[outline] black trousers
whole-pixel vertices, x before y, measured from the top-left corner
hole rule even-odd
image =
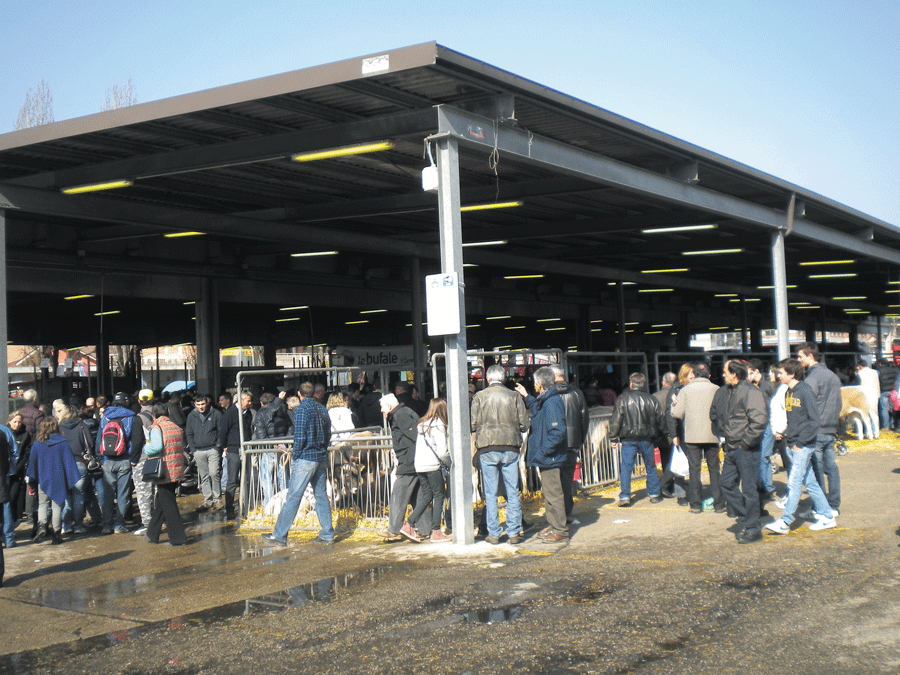
[[[226,484],[224,498],[226,517],[231,518],[235,516],[234,505],[240,475],[241,463],[239,447],[227,447],[227,471]]]
[[[568,521],[572,513],[574,505],[574,496],[573,492],[574,474],[577,465],[578,457],[578,448],[569,450],[568,457],[565,465],[561,468],[560,477],[564,498],[565,508],[565,514]]]
[[[723,496],[736,517],[739,525],[744,529],[750,532],[760,529],[760,510],[759,493],[757,489],[757,483],[759,468],[759,445],[749,450],[744,450],[738,447],[727,447],[724,460],[720,485]]]
[[[418,473],[419,483],[419,491],[416,506],[409,520],[417,529],[421,536],[430,536],[432,531],[440,529],[445,496],[445,489],[442,471],[438,470],[425,473]],[[424,531],[427,525],[430,529]]]
[[[168,531],[169,541],[172,545],[184,545],[187,540],[183,523],[178,508],[176,500],[176,494],[177,482],[157,484],[154,507],[146,535],[149,541],[153,543],[158,543],[162,526],[165,522]]]
[[[724,507],[725,503],[720,490],[719,461],[719,448],[717,444],[710,443],[700,444],[692,444],[685,442],[682,447],[688,459],[689,467],[688,499],[690,507],[697,509],[701,508],[701,492],[702,488],[701,475],[701,463],[705,455],[710,477],[710,485],[714,502],[716,508]]]

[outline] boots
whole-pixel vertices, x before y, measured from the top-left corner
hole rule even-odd
[[[47,538],[48,534],[48,530],[46,525],[39,525],[35,534],[33,538],[33,543],[38,544],[42,542]]]
[[[51,536],[51,545],[57,545],[62,544],[62,533],[59,531],[54,531]]]

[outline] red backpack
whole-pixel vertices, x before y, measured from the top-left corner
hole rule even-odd
[[[118,458],[122,457],[126,454],[127,446],[125,435],[125,431],[120,419],[111,419],[107,423],[102,432],[101,437],[101,445],[103,455],[109,458]]]

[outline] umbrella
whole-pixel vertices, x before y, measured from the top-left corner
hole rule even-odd
[[[177,380],[169,383],[162,389],[162,393],[168,393],[181,391],[185,391],[194,386],[195,382],[193,381]]]

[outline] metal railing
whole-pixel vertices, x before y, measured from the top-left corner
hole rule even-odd
[[[528,356],[545,355],[555,357],[555,362],[566,367],[566,352],[558,348],[509,351],[502,350],[488,351],[467,351],[467,358],[490,356],[495,357],[499,364],[509,369],[519,367],[525,368],[539,366],[539,364],[531,363],[515,363],[516,358],[523,355],[523,362]],[[433,391],[435,397],[439,396],[440,384],[447,378],[439,379],[438,361],[445,359],[445,352],[437,352],[431,355]]]
[[[336,528],[349,530],[383,526],[387,515],[391,484],[390,475],[393,467],[392,438],[377,426],[343,432],[349,436],[333,440],[328,452],[327,473],[327,492]],[[283,504],[290,477],[292,438],[276,438],[245,442],[241,448],[242,464],[241,493],[239,516],[241,527],[272,528]],[[318,528],[311,488],[309,487],[291,528],[295,529]]]

